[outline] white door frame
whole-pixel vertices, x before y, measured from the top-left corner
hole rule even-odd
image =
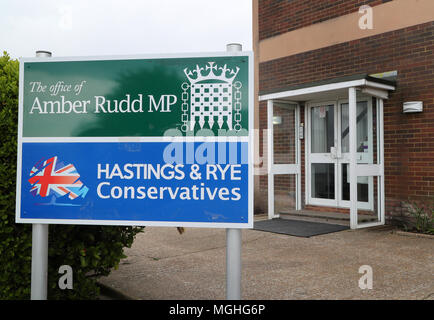
[[[274,133],[274,126],[273,122],[274,112],[274,100],[267,100],[267,148],[268,160],[267,164],[268,178],[268,219],[278,218],[279,214],[275,212],[274,203],[274,176],[280,174],[292,174],[296,176],[296,210],[301,210],[301,174],[300,161],[301,157],[300,148],[299,130],[300,116],[300,108],[298,103],[287,101],[275,101],[281,104],[288,104],[289,109],[291,104],[294,106],[295,114],[294,124],[295,132],[294,136],[295,138],[295,163],[289,164],[274,164],[274,145],[273,141]]]
[[[373,145],[374,147],[373,138],[373,117],[372,96],[358,96],[357,102],[367,101],[368,115],[367,113],[368,129],[368,150],[367,154],[358,152],[356,156],[357,164],[373,164]],[[341,135],[342,131],[342,123],[341,119],[338,123],[338,140],[339,150],[341,153],[339,156],[338,167],[339,187],[337,195],[339,207],[350,208],[351,204],[350,200],[343,200],[341,180],[342,182],[342,164],[349,164],[350,160],[349,152],[343,154],[341,149],[342,143]],[[369,200],[368,203],[358,201],[358,208],[365,210],[374,210],[374,188],[373,177],[368,177],[368,196]],[[339,107],[340,117],[342,119],[342,111],[341,104],[345,103],[349,104],[349,99],[342,99],[337,102]],[[349,175],[349,167],[347,173]]]
[[[350,158],[349,153],[342,153],[341,147],[342,145],[341,135],[342,127],[342,117],[341,104],[345,103],[349,103],[349,99],[339,99],[330,101],[320,100],[306,103],[305,108],[306,135],[305,148],[305,186],[306,204],[342,208],[351,208],[351,202],[347,200],[342,200],[342,164],[350,164]],[[311,113],[311,108],[319,106],[328,106],[333,104],[334,110],[334,146],[329,153],[321,153],[311,154],[311,128],[312,124]],[[311,174],[311,163],[325,163],[334,164],[334,189],[335,199],[324,199],[312,197]],[[372,121],[373,117],[372,102],[372,97],[368,96],[361,96],[356,101],[367,101],[368,105],[368,138],[369,152],[367,156],[358,152],[356,158],[358,163],[372,163],[373,155],[373,128]],[[368,195],[369,199],[368,203],[364,202],[358,202],[358,209],[373,210],[373,194],[374,190],[373,177],[368,177]]]
[[[336,146],[337,129],[336,125],[337,121],[337,113],[336,111],[337,105],[336,101],[318,101],[314,102],[309,102],[305,104],[306,132],[305,149],[305,186],[306,204],[333,207],[337,207],[337,183],[336,185],[337,177],[337,167],[331,153],[323,153],[311,154],[311,131],[312,127],[311,122],[311,108],[319,106],[326,106],[333,105],[334,109],[334,136],[335,144]],[[335,182],[335,199],[327,199],[313,198],[311,194],[311,163],[322,163],[335,164],[334,176]]]

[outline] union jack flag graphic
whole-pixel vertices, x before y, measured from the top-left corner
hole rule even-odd
[[[38,195],[42,197],[46,197],[50,195],[54,195],[57,197],[61,197],[67,195],[69,199],[73,200],[79,197],[85,197],[89,189],[79,180],[80,176],[74,165],[70,164],[66,165],[66,166],[61,163],[58,163],[58,157],[56,156],[46,160],[42,160],[34,165],[30,172],[30,179],[28,180],[32,187],[30,191],[33,195]]]

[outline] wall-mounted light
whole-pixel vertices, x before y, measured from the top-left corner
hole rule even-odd
[[[423,102],[421,101],[411,101],[409,102],[404,102],[403,105],[403,113],[413,113],[422,112],[423,110]]]

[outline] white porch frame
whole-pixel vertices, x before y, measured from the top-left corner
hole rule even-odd
[[[267,132],[268,170],[268,215],[269,219],[275,218],[279,215],[274,214],[274,174],[296,174],[296,209],[301,210],[301,188],[300,145],[299,132],[298,128],[300,121],[299,106],[296,111],[296,164],[292,166],[285,165],[281,166],[274,164],[273,147],[273,101],[282,100],[288,103],[293,103],[293,101],[308,101],[307,97],[314,94],[331,92],[339,90],[347,90],[348,94],[349,114],[349,163],[350,185],[350,225],[351,229],[355,229],[383,225],[385,222],[385,202],[384,179],[384,128],[383,99],[388,99],[388,90],[395,90],[394,86],[364,79],[352,80],[285,91],[263,95],[259,97],[259,101],[267,101],[267,120],[268,128]],[[356,109],[357,101],[357,89],[365,94],[376,98],[377,130],[377,164],[357,164],[357,137],[356,130],[352,130],[357,127],[357,113]],[[367,223],[358,223],[357,193],[357,176],[368,176],[377,177],[377,203],[378,221]]]
[[[274,106],[274,100],[267,100],[267,141],[268,165],[267,169],[268,175],[268,219],[278,218],[280,215],[275,213],[274,202],[274,176],[280,174],[291,174],[296,176],[296,210],[301,210],[301,168],[300,166],[301,158],[299,132],[298,130],[300,121],[300,109],[298,103],[289,101],[278,101],[281,103],[295,105],[295,118],[294,122],[295,132],[295,147],[296,151],[295,156],[295,164],[274,164],[274,145],[273,141],[274,133],[274,126],[273,122],[274,114],[273,110]]]

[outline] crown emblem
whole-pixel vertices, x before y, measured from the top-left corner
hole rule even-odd
[[[190,70],[187,68],[184,69],[184,72],[191,84],[194,84],[203,81],[208,80],[219,81],[228,83],[232,83],[239,71],[239,66],[234,69],[228,68],[226,64],[222,67],[218,67],[214,62],[208,62],[204,69],[197,64],[195,70]],[[217,73],[216,75],[215,70]]]

